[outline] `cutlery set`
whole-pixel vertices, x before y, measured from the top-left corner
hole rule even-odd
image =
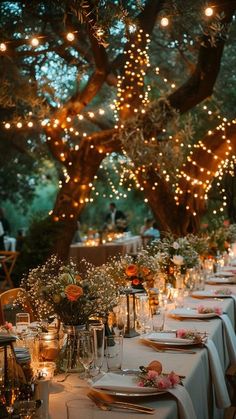
[[[99,409],[106,411],[111,410],[115,408],[119,409],[124,410],[132,411],[138,413],[153,414],[155,413],[155,409],[144,406],[137,404],[120,401],[113,400],[112,398],[107,399],[107,400],[99,393],[92,390],[91,389],[87,395],[87,397],[88,397],[94,402]]]

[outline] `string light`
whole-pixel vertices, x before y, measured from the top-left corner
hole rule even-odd
[[[32,38],[30,42],[33,47],[37,47],[39,45],[39,41],[38,38],[34,37],[35,38]]]
[[[74,33],[70,32],[68,33],[67,33],[66,37],[69,42],[73,42],[75,40],[75,36]]]
[[[214,11],[212,7],[206,7],[204,12],[207,17],[211,17],[213,15]]]
[[[166,17],[162,17],[164,18],[161,18],[160,22],[161,26],[166,27],[169,25],[169,19]]]
[[[0,50],[1,52],[5,52],[7,49],[7,48],[6,44],[2,42],[1,44],[0,42]]]

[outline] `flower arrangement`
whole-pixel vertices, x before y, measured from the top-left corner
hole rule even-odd
[[[169,234],[161,240],[156,242],[150,247],[149,251],[152,255],[156,255],[157,260],[159,265],[160,271],[167,273],[172,273],[177,267],[183,274],[188,268],[192,268],[199,265],[199,252],[201,247],[200,245],[202,242],[202,238],[195,237],[191,235],[175,239],[171,234]]]
[[[155,370],[148,369],[144,367],[140,367],[141,372],[138,375],[138,386],[143,387],[152,387],[160,391],[175,387],[175,385],[179,384],[181,382],[180,378],[177,374],[172,371],[171,373],[167,374],[159,372]]]
[[[116,304],[117,290],[116,284],[109,278],[107,279],[104,274],[102,275],[101,271],[91,267],[88,271],[84,279],[78,273],[75,265],[70,261],[66,266],[54,255],[47,260],[45,264],[31,270],[28,275],[21,280],[21,287],[27,292],[19,298],[24,305],[26,299],[30,304],[35,315],[40,320],[47,319],[51,316],[56,315],[61,322],[67,325],[74,325],[85,324],[88,320],[90,316],[103,315],[111,309]]]
[[[201,314],[215,313],[217,315],[221,315],[222,313],[222,308],[220,307],[210,307],[202,305],[199,305],[197,308],[198,313]]]
[[[133,289],[140,289],[149,288],[153,286],[154,278],[157,272],[158,265],[157,265],[155,257],[151,256],[146,251],[142,251],[137,255],[137,259],[134,262],[131,256],[122,256],[117,259],[113,259],[109,262],[102,266],[106,266],[107,275],[111,277],[116,282],[125,287],[129,283]]]
[[[178,329],[176,332],[176,337],[182,339],[188,339],[193,341],[194,343],[199,344],[203,343],[206,339],[206,333],[199,332],[191,329]]]

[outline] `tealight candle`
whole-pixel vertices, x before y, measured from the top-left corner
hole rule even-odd
[[[54,375],[54,372],[56,368],[56,364],[53,362],[39,362],[38,365],[38,373],[39,377],[43,377],[44,379],[49,380],[53,379]]]

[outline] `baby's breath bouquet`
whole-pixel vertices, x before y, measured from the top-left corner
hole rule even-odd
[[[54,255],[47,260],[45,264],[31,270],[28,275],[22,279],[21,286],[26,292],[26,298],[31,305],[36,318],[40,320],[46,319],[52,315],[57,315],[58,319],[66,325],[78,325],[85,324],[91,316],[99,315],[103,315],[109,311],[116,303],[117,287],[111,279],[97,272],[95,268],[90,267],[84,279],[79,275],[75,264],[71,262],[65,264]]]
[[[187,269],[195,267],[199,264],[199,257],[198,248],[201,244],[197,238],[194,239],[192,235],[183,237],[175,238],[169,234],[161,240],[157,241],[149,248],[149,252],[153,255],[156,255],[157,261],[160,271],[168,273],[173,271],[174,269],[178,268],[183,274]]]

